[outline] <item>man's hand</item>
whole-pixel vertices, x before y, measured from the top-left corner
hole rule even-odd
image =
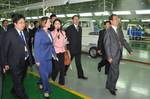
[[[101,50],[96,51],[99,53],[97,54],[101,54]]]
[[[131,52],[130,51],[129,56],[133,56],[133,52]]]
[[[6,71],[9,70],[9,65],[5,65],[5,67],[4,67]]]
[[[5,68],[3,68],[3,72],[5,75],[6,71]]]
[[[108,61],[111,65],[112,62],[112,58],[109,58]]]
[[[3,73],[6,73],[9,69],[9,65],[5,65],[3,69]]]

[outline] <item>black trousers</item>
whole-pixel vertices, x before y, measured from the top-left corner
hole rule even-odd
[[[107,75],[106,88],[108,88],[110,90],[115,91],[117,81],[119,77],[119,66],[122,54],[122,51],[120,51],[119,50],[118,55],[116,55],[113,59],[111,64],[110,65],[108,76]]]
[[[58,54],[57,55],[57,56],[59,60],[60,61],[57,61],[53,60],[53,64],[52,75],[52,80],[55,81],[58,74],[59,72],[59,83],[60,85],[64,85],[65,83],[64,73],[65,69],[64,60],[64,53],[60,53]]]
[[[12,92],[20,98],[18,99],[28,99],[28,97],[25,92],[24,84],[23,84],[25,76],[26,78],[27,67],[29,63],[28,58],[26,61],[22,60],[24,61],[20,62],[21,63],[16,66],[12,67],[11,71],[12,75],[13,85],[11,92]]]
[[[105,59],[105,55],[102,55],[102,59],[98,64],[98,66],[101,66],[101,68],[105,66],[105,74],[108,74],[110,65],[106,58]]]
[[[77,73],[78,77],[83,77],[84,76],[83,69],[81,63],[81,54],[76,54],[78,55],[71,54],[71,59],[72,61],[74,57],[75,58],[75,62],[77,70]],[[69,65],[67,66],[65,66],[65,72],[66,74],[69,67]]]

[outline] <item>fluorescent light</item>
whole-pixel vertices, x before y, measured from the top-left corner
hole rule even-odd
[[[39,19],[37,18],[39,17],[36,16],[32,17],[32,19]]]
[[[129,22],[129,20],[121,20],[121,22]]]
[[[135,10],[136,14],[150,14],[150,10],[136,10],[136,12]]]
[[[59,17],[57,18],[62,18],[66,16],[64,14],[60,14],[55,16]]]
[[[144,20],[140,20],[143,22],[150,22],[150,19],[142,19]]]
[[[1,18],[1,21],[5,20],[5,18]]]
[[[97,16],[104,16],[109,15],[109,12],[107,11],[103,12],[95,12],[94,15]]]
[[[66,14],[67,17],[73,17],[74,15],[78,15],[76,14]]]
[[[96,20],[92,20],[92,22],[96,22]]]
[[[27,20],[31,19],[31,17],[26,17]]]
[[[106,20],[105,18],[104,22],[106,21],[110,21],[108,20]]]
[[[129,11],[114,11],[111,13],[115,14],[120,15],[130,15],[132,13]]]
[[[53,13],[46,13],[46,16],[49,17],[51,17],[49,16]]]
[[[39,18],[42,18],[44,16],[39,16]]]
[[[78,15],[83,16],[92,16],[92,13],[81,13]]]
[[[9,21],[11,21],[11,19],[6,19]]]

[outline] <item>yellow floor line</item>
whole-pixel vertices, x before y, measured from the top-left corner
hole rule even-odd
[[[58,87],[71,93],[80,97],[84,99],[91,99],[91,97],[81,94],[75,91],[64,86],[61,86],[57,83],[50,80],[49,81],[49,82]],[[28,72],[31,74],[37,77],[39,77],[39,75],[37,73],[33,72]]]

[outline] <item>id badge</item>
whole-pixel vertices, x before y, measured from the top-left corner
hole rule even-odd
[[[26,46],[25,47],[25,52],[29,51],[28,50]]]

